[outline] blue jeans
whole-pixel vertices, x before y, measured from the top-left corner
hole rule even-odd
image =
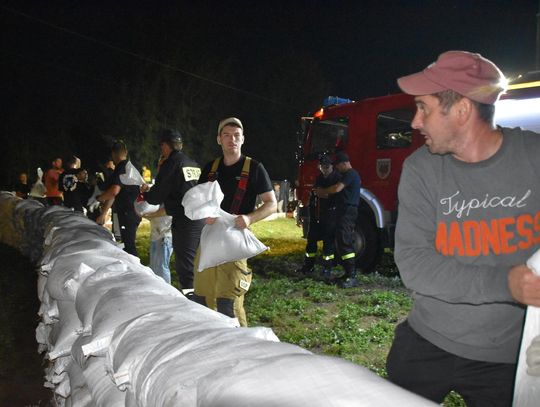
[[[171,283],[171,277],[169,265],[170,260],[172,253],[172,237],[165,237],[160,239],[151,241],[150,252],[150,267],[154,272],[158,276],[163,278],[167,283]]]

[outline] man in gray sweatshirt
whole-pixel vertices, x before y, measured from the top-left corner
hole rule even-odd
[[[399,187],[399,213],[396,231],[395,259],[404,283],[413,293],[414,303],[407,320],[397,327],[394,341],[387,360],[388,377],[393,382],[438,403],[452,390],[459,392],[469,406],[511,406],[514,377],[524,315],[524,304],[540,306],[540,280],[523,264],[540,246],[540,135],[522,130],[496,127],[493,122],[494,104],[504,89],[502,72],[491,62],[478,54],[451,50],[440,55],[437,61],[418,73],[400,78],[397,83],[404,92],[415,96],[417,111],[411,125],[425,137],[425,144],[405,161]]]

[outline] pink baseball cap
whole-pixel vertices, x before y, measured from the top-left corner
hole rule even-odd
[[[448,51],[440,55],[436,61],[420,72],[399,78],[397,83],[403,92],[416,96],[433,94],[446,90],[452,90],[472,100],[486,104],[494,104],[505,89],[505,78],[503,74],[494,63],[478,54],[464,51]]]

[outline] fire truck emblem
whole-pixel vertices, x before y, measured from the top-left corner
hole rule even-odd
[[[376,170],[377,176],[381,179],[385,179],[390,175],[391,169],[391,159],[387,158],[385,159],[377,159],[376,164]]]

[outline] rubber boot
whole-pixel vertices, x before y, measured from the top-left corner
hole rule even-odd
[[[303,265],[301,268],[296,270],[296,273],[306,275],[311,275],[314,273],[315,259],[316,258],[306,257]]]
[[[350,274],[341,284],[341,288],[351,288],[358,287],[360,284],[357,278],[357,274],[355,269]]]
[[[321,279],[327,283],[331,283],[333,279],[333,272],[332,274],[333,268],[333,261],[331,260],[323,260],[323,266],[321,272]]]

